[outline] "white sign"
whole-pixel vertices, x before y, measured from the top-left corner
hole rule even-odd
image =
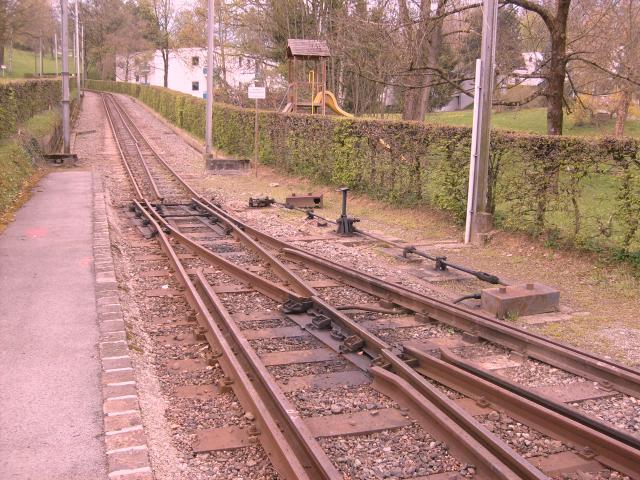
[[[265,99],[266,97],[266,89],[265,87],[261,87],[249,86],[248,89],[248,98],[251,99]]]

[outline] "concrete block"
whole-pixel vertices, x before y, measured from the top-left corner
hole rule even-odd
[[[501,319],[511,315],[524,316],[558,311],[560,295],[559,291],[546,285],[539,283],[529,283],[525,284],[486,289],[481,292],[481,309],[490,313]]]

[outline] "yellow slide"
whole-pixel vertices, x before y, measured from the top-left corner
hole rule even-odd
[[[335,96],[332,92],[328,90],[324,92],[325,98],[325,102],[326,106],[333,110],[337,114],[346,117],[353,117],[353,115],[345,111],[339,106]],[[314,107],[322,107],[322,98],[323,92],[319,91],[316,95],[313,102]]]

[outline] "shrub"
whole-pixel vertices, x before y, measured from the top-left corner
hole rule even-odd
[[[585,138],[523,134],[506,131],[494,131],[491,136],[490,203],[498,226],[553,238],[553,243],[622,252],[633,257],[640,249],[640,141],[635,139]],[[416,205],[426,203],[440,207],[461,221],[465,216],[471,129],[463,127],[442,126],[411,122],[314,116],[261,111],[259,115],[260,131],[260,160],[281,170],[322,182],[349,186],[355,190],[395,204]],[[200,138],[204,135],[204,100],[161,88],[114,82],[88,81],[89,88],[124,93],[136,97],[171,121]],[[217,148],[232,155],[252,156],[254,111],[217,103],[214,109],[214,142]]]

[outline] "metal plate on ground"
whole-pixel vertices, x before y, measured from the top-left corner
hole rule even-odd
[[[283,318],[282,314],[278,311],[258,311],[247,314],[243,313],[237,313],[232,315],[233,320],[237,322],[264,321],[267,320],[274,320]]]
[[[324,279],[326,280],[321,280],[307,281],[308,285],[314,288],[328,288],[344,286],[344,284],[338,282],[330,279]]]
[[[347,371],[335,372],[325,374],[309,375],[287,378],[279,382],[280,388],[285,392],[290,392],[307,389],[329,389],[340,386],[348,386],[352,387],[369,383],[370,379],[363,372],[356,370],[351,370]]]
[[[373,320],[364,321],[359,324],[368,329],[372,328],[381,329],[387,329],[406,328],[424,326],[424,323],[419,322],[412,316],[405,316],[401,317],[384,318]]]
[[[349,435],[367,434],[406,426],[412,423],[410,419],[402,414],[399,409],[389,408],[391,409],[374,410],[368,411],[308,418],[304,419],[306,424],[311,432],[316,438]]]
[[[518,367],[522,365],[522,358],[512,358],[508,355],[502,354],[496,354],[498,355],[493,355],[470,360],[471,363],[482,369],[492,371],[514,368]]]
[[[337,354],[326,349],[322,348],[323,349],[315,349],[266,353],[259,355],[265,366],[270,366],[291,364],[300,363],[310,363],[334,360],[337,358]]]
[[[244,337],[249,340],[262,339],[289,337],[294,337],[309,336],[309,334],[298,326],[289,326],[283,327],[268,328],[256,330],[247,330],[243,331]]]
[[[602,469],[602,465],[594,459],[585,459],[573,452],[567,451],[549,455],[545,457],[544,456],[532,457],[528,459],[532,464],[548,475],[557,475],[565,473],[574,473],[581,470],[583,473],[592,472],[596,472]]]
[[[591,382],[574,382],[574,383],[559,385],[536,387],[529,389],[541,395],[550,397],[560,402],[569,403],[593,399],[604,398],[617,395],[620,393],[614,390],[606,391],[598,388]]]
[[[142,277],[160,277],[171,276],[172,272],[169,270],[150,270],[146,271],[143,271],[138,274]]]
[[[220,428],[195,431],[196,439],[193,446],[194,453],[201,453],[210,451],[227,450],[241,448],[251,445],[248,433],[246,430],[239,427],[225,427]]]
[[[246,286],[235,284],[230,284],[228,285],[213,285],[212,288],[214,292],[218,294],[233,293],[250,293],[255,291],[253,288]]]

